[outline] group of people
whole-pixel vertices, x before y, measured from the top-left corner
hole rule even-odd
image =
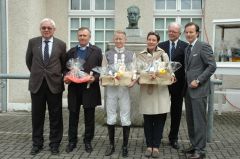
[[[206,139],[206,115],[207,97],[210,92],[210,78],[216,69],[216,65],[211,47],[198,39],[199,33],[199,26],[191,22],[185,25],[184,33],[188,43],[180,40],[181,30],[181,26],[175,22],[169,24],[168,29],[169,40],[160,43],[160,36],[155,32],[149,32],[147,36],[147,47],[141,52],[135,54],[124,47],[127,40],[125,31],[115,31],[113,38],[116,47],[106,52],[103,56],[101,49],[90,43],[91,35],[91,31],[86,27],[79,28],[77,35],[79,44],[66,52],[66,44],[53,36],[56,29],[55,23],[52,19],[46,18],[40,22],[40,28],[41,36],[29,40],[26,56],[26,63],[30,73],[29,88],[31,95],[32,107],[32,148],[30,154],[35,155],[42,150],[44,141],[43,134],[46,104],[49,112],[50,130],[50,150],[52,154],[58,154],[63,134],[62,103],[62,96],[64,89],[64,83],[68,85],[68,108],[69,112],[68,143],[65,150],[68,153],[72,152],[77,145],[78,139],[78,127],[80,108],[82,104],[84,111],[84,118],[85,130],[83,140],[86,152],[91,153],[93,149],[91,142],[94,136],[95,120],[95,107],[101,105],[100,78],[100,74],[96,72],[91,72],[93,67],[102,66],[103,61],[111,65],[117,59],[124,57],[124,62],[129,63],[135,58],[151,57],[156,60],[160,60],[165,62],[176,61],[181,63],[182,67],[172,75],[173,84],[168,86],[164,85],[140,84],[140,91],[139,112],[143,114],[144,124],[144,131],[147,147],[144,156],[156,158],[160,156],[159,149],[167,115],[170,111],[171,119],[171,128],[168,136],[170,145],[176,149],[180,148],[178,141],[178,135],[182,111],[183,97],[185,98],[186,115],[189,137],[191,145],[190,149],[185,149],[184,152],[190,154],[189,159],[196,159],[205,157]],[[123,133],[122,156],[127,158],[128,154],[128,141],[130,132],[131,120],[131,106],[129,90],[134,85],[138,83],[138,77],[127,86],[106,86],[106,103],[107,125],[109,140],[109,144],[104,155],[109,156],[113,154],[115,150],[115,129],[117,114],[117,107],[119,107],[121,122]],[[72,58],[78,58],[84,60],[83,70],[91,76],[89,82],[80,84],[72,82],[64,77],[69,70],[66,66],[67,61]],[[153,75],[149,75],[149,78],[157,78]]]

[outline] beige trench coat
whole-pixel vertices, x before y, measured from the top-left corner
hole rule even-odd
[[[168,89],[168,86],[164,85],[149,85],[144,84],[140,85],[140,97],[139,110],[141,114],[161,114],[170,112],[170,97]],[[144,56],[143,57],[144,54],[150,56],[152,56],[153,59],[159,59],[159,58],[164,61],[167,62],[169,61],[168,55],[161,49],[158,46],[156,50],[156,51],[152,53],[153,54],[148,53],[146,49],[138,54],[137,57],[138,58],[143,58]]]

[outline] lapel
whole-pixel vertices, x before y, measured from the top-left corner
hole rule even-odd
[[[197,40],[193,47],[189,56],[187,64],[188,64],[187,67],[191,66],[190,65],[194,54],[196,54],[199,47],[199,43],[200,44],[198,40]],[[187,49],[189,47],[188,45]]]
[[[38,37],[40,38],[37,40],[37,55],[39,56],[40,60],[44,66],[43,56],[42,47],[42,37]]]
[[[181,48],[181,44],[180,40],[178,40],[176,48],[174,54],[172,58],[172,61],[174,61],[177,56],[179,51]]]
[[[90,43],[88,48],[87,46],[86,60],[86,62],[92,52],[92,45]]]
[[[53,42],[51,54],[49,58],[48,64],[55,55],[54,54],[56,53],[55,49],[56,51],[57,44],[55,38],[53,38]]]

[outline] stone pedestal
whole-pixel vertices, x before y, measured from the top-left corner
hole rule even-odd
[[[142,37],[141,34],[141,30],[139,29],[126,29],[125,31],[127,35],[127,41],[125,45],[125,48],[128,50],[135,52],[136,54],[140,52],[146,48],[146,37]],[[132,126],[142,126],[143,122],[143,118],[142,114],[139,113],[139,96],[140,88],[138,84],[136,84],[130,89],[131,107],[131,116]],[[115,47],[114,43],[113,42],[109,42],[111,43],[108,43],[108,49],[111,49]],[[121,125],[120,124],[120,122],[119,113],[118,114],[118,120],[117,124]],[[105,121],[104,121],[106,124],[106,114],[105,117]],[[104,94],[104,96],[104,102],[106,98],[105,96]],[[105,95],[106,94],[105,90],[104,89],[104,93]],[[105,106],[105,101],[104,104]]]

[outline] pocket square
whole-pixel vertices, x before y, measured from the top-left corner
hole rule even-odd
[[[197,56],[199,54],[193,54],[193,56]]]

